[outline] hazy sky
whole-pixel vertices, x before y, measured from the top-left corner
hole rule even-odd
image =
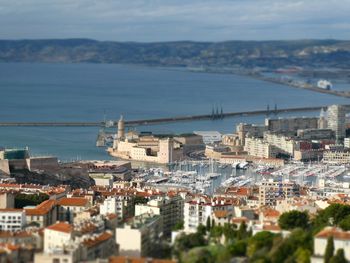
[[[226,0],[0,0],[0,39],[42,38],[91,38],[101,40],[126,41],[148,41],[190,40],[211,41],[234,40],[296,39],[307,38],[325,38],[350,39],[350,0]]]

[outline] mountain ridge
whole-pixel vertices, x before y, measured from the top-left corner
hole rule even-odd
[[[101,41],[84,38],[72,38],[68,39],[33,39],[11,40],[0,40],[0,62],[42,62],[65,63],[107,63],[136,64],[160,66],[211,67],[241,67],[245,68],[262,67],[275,68],[287,66],[332,67],[346,68],[350,66],[350,41],[329,39],[319,40],[315,39],[289,40],[253,41],[233,40],[218,42],[179,41],[159,42],[131,42]]]

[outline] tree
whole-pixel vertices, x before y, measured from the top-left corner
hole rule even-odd
[[[198,247],[206,245],[206,241],[204,238],[204,236],[198,233],[192,233],[187,235],[183,233],[176,238],[173,248],[173,252],[176,257],[179,258],[182,252],[185,252],[195,247]]]
[[[265,247],[268,252],[271,248],[273,243],[273,241],[275,235],[270,232],[264,231],[262,231],[249,238],[247,250],[247,254],[250,258],[251,257],[259,250]]]
[[[339,226],[345,231],[349,231],[350,229],[350,215],[346,216],[343,220],[340,221]]]
[[[206,225],[207,231],[210,231],[211,227],[211,221],[210,216],[208,216],[206,221]]]
[[[307,213],[294,210],[295,211],[286,212],[284,213],[280,216],[278,221],[279,225],[282,229],[291,230],[297,228],[307,229],[309,225],[309,218]]]
[[[223,231],[223,233],[225,237],[225,242],[230,242],[228,241],[233,240],[236,235],[236,231],[235,230],[237,226],[234,224],[225,223],[222,229]]]
[[[212,228],[210,232],[211,237],[217,242],[218,242],[223,233],[223,228],[220,226],[216,226],[212,227]]]
[[[184,221],[180,220],[182,221],[178,221],[173,227],[172,230],[175,231],[182,230],[184,227]]]
[[[299,247],[294,254],[295,260],[296,263],[310,263],[311,252],[307,249],[306,249]]]
[[[134,199],[134,203],[135,205],[138,204],[146,204],[148,201],[148,199],[144,197],[140,196],[136,196]]]
[[[313,222],[313,227],[314,233],[318,232],[323,228],[328,225],[337,225],[345,218],[350,215],[350,206],[348,205],[336,204],[332,204],[325,209],[319,212]]]
[[[342,249],[338,249],[336,255],[335,255],[331,258],[329,262],[332,263],[347,263],[347,261],[345,257],[344,250]]]
[[[246,238],[248,235],[247,230],[247,226],[245,222],[243,221],[240,225],[238,230],[237,233],[237,238],[240,240]]]
[[[245,256],[247,248],[247,242],[244,240],[240,240],[236,242],[229,245],[228,247],[229,253],[230,251],[231,256]]]
[[[330,236],[327,241],[327,244],[325,252],[324,261],[325,263],[329,263],[331,258],[333,257],[334,253],[334,243],[333,236]]]
[[[183,254],[181,258],[181,262],[186,263],[215,263],[215,258],[211,255],[210,251],[206,248],[200,247],[201,248],[196,248],[192,249],[188,252]]]
[[[15,197],[15,208],[22,208],[26,206],[35,206],[43,202],[44,201],[49,199],[49,197],[47,194],[39,193],[37,194],[17,194]]]
[[[205,236],[207,231],[206,227],[202,224],[201,224],[199,225],[198,225],[197,229],[197,233],[203,236]]]

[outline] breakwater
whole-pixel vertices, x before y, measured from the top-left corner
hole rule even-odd
[[[285,108],[277,109],[272,109],[249,111],[222,113],[218,115],[209,114],[201,115],[179,116],[163,118],[148,119],[136,120],[125,120],[125,126],[132,126],[147,125],[167,123],[176,122],[191,121],[206,120],[215,119],[219,119],[231,117],[244,116],[264,115],[271,116],[276,115],[281,113],[285,113],[315,111],[328,108],[326,106],[314,106],[310,107]],[[0,127],[99,127],[106,126],[106,122],[100,121],[102,122],[0,122]],[[116,125],[117,121],[112,121],[110,126]]]

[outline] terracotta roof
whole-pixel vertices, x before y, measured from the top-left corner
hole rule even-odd
[[[29,232],[25,231],[0,231],[0,238],[23,238],[30,237],[33,235]]]
[[[29,208],[25,209],[26,213],[26,215],[31,215],[29,216],[38,215],[44,215],[50,212],[56,204],[56,201],[54,200],[45,200],[40,204],[38,205],[34,208]]]
[[[270,209],[266,209],[268,210],[263,211],[263,215],[266,217],[278,217],[280,216],[280,212],[276,211],[278,210]]]
[[[232,219],[232,222],[235,223],[239,223],[246,222],[246,223],[250,220],[248,218],[244,217],[236,217]]]
[[[88,248],[93,247],[102,243],[114,237],[113,236],[113,235],[107,232],[105,232],[99,235],[100,236],[90,238],[83,241],[82,244]]]
[[[8,250],[14,251],[19,249],[20,247],[21,246],[7,243],[2,243],[1,245],[0,243],[0,247],[1,247]]]
[[[266,231],[281,231],[281,228],[277,225],[263,225],[263,228],[262,229]]]
[[[73,230],[73,226],[66,222],[59,222],[57,223],[52,225],[46,228],[46,229],[62,232],[67,233],[71,233]]]
[[[72,197],[70,198],[62,198],[58,203],[59,205],[64,206],[86,206],[88,204],[89,200],[84,198]]]
[[[317,233],[315,237],[318,238],[323,238],[327,239],[328,237],[333,236],[334,239],[346,240],[350,240],[350,231],[342,231],[342,230],[335,227],[326,227],[318,233]]]
[[[226,218],[228,216],[228,212],[225,210],[216,210],[218,211],[214,211],[214,214],[216,218]]]

